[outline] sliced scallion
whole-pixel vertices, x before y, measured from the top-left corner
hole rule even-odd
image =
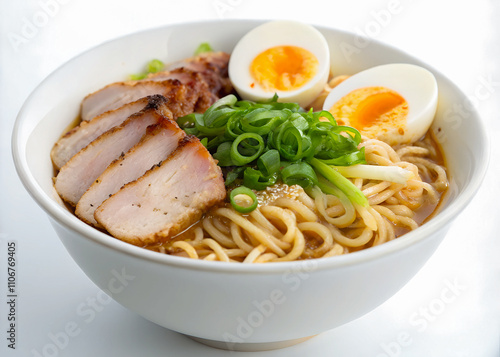
[[[267,176],[263,175],[259,170],[256,170],[250,167],[247,167],[244,172],[243,177],[243,182],[245,186],[249,187],[258,191],[264,190],[266,187],[274,185],[277,181],[278,177],[277,173],[271,174],[273,175]]]
[[[187,133],[195,135],[203,142],[221,167],[225,167],[226,186],[242,183],[247,187],[256,190],[262,190],[280,180],[289,185],[298,184],[307,190],[316,185],[330,191],[329,187],[317,182],[320,176],[343,192],[352,202],[364,207],[367,203],[366,197],[347,179],[329,165],[348,167],[353,165],[366,163],[364,149],[359,147],[361,136],[356,129],[344,126],[338,126],[331,113],[324,111],[317,112],[305,111],[296,103],[278,103],[276,95],[267,101],[257,102],[246,100],[239,101],[235,95],[229,95],[220,99],[202,114],[191,114],[178,119],[179,124]]]
[[[274,149],[271,149],[260,156],[257,161],[257,165],[259,169],[265,176],[269,176],[279,171],[280,165],[280,155],[278,151]]]
[[[160,72],[160,71],[164,70],[165,66],[163,62],[157,59],[153,59],[147,63],[145,67],[145,71],[141,73],[129,75],[131,81],[140,80],[145,78],[149,75],[148,74]]]
[[[235,165],[240,166],[247,164],[257,159],[264,150],[264,142],[263,138],[259,135],[254,133],[246,133],[238,136],[232,143],[230,152],[231,158]],[[241,144],[245,144],[246,142],[248,151],[252,151],[252,146],[254,149],[254,153],[246,155],[241,153],[242,151],[239,146]],[[249,141],[256,141],[256,145],[254,145]]]
[[[366,197],[353,183],[343,176],[340,173],[321,161],[315,158],[310,160],[311,166],[315,168],[319,174],[320,174],[342,191],[350,200],[352,202],[358,204],[363,207],[368,206],[368,201]],[[321,188],[321,184],[319,187]]]
[[[258,205],[258,201],[256,196],[254,192],[250,189],[244,186],[239,186],[231,191],[229,196],[231,204],[236,211],[240,213],[249,213],[256,209]]]
[[[199,55],[203,53],[209,52],[213,52],[213,50],[210,44],[206,42],[202,43],[201,43],[195,51],[194,54],[195,56]]]
[[[288,166],[281,171],[281,175],[284,183],[290,186],[296,184],[301,186],[306,190],[318,184],[318,180],[317,176],[315,172],[311,166],[305,162],[299,162],[301,163],[292,164]]]

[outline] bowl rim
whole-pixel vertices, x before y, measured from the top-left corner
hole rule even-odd
[[[490,141],[485,125],[478,112],[461,89],[439,71],[410,54],[403,51],[396,47],[372,38],[364,38],[377,46],[391,50],[395,53],[408,57],[412,62],[423,66],[444,81],[455,91],[461,94],[470,105],[470,115],[477,118],[478,131],[481,137],[483,155],[476,162],[477,168],[461,194],[447,207],[423,225],[399,238],[375,247],[344,255],[327,258],[269,264],[250,264],[203,261],[162,254],[129,244],[114,238],[89,226],[67,212],[38,185],[31,172],[26,157],[26,146],[29,135],[25,133],[30,118],[26,113],[33,104],[34,98],[40,94],[56,74],[82,57],[111,43],[125,40],[130,37],[177,27],[190,26],[205,26],[223,22],[231,26],[252,25],[256,26],[268,20],[251,20],[226,19],[222,20],[204,20],[165,25],[127,34],[101,43],[86,50],[73,57],[51,72],[43,81],[39,83],[26,99],[17,116],[12,133],[11,148],[16,171],[25,188],[38,205],[54,220],[67,229],[75,232],[87,239],[104,247],[137,259],[141,259],[152,263],[186,269],[239,274],[281,274],[291,270],[321,270],[365,263],[399,251],[420,243],[451,223],[475,196],[486,174],[490,157]],[[354,33],[330,27],[311,24],[322,33],[327,32],[337,33],[346,36],[354,36]],[[26,140],[22,142],[23,132]]]

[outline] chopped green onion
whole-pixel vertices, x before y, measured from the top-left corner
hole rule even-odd
[[[280,156],[278,150],[271,149],[260,156],[257,161],[257,165],[259,169],[263,174],[263,175],[268,176],[272,175],[278,171],[280,167]]]
[[[141,73],[139,74],[133,74],[129,75],[129,79],[132,81],[135,81],[143,79],[147,77],[147,73]]]
[[[349,199],[342,191],[329,181],[320,175],[318,178],[318,182],[317,186],[313,187],[314,188],[307,191],[311,197],[316,198],[317,192],[318,191],[322,192],[328,195],[332,195],[338,198],[346,210],[350,210],[349,205],[354,209],[354,207]]]
[[[263,139],[260,135],[253,133],[244,133],[246,134],[239,135],[232,143],[230,152],[231,158],[235,165],[241,166],[249,163],[257,159],[260,155],[264,149],[264,143]],[[254,151],[254,154],[245,155],[241,154],[239,146],[241,142],[242,145],[247,144],[247,148],[252,145],[248,142],[252,140],[256,141],[257,145],[251,148],[256,149],[248,151]]]
[[[318,180],[317,176],[315,172],[311,166],[305,162],[302,162],[294,164],[288,166],[281,171],[281,175],[284,183],[291,186],[296,184],[301,186],[306,190],[318,184]]]
[[[370,179],[383,181],[387,181],[402,184],[406,184],[407,182],[414,174],[410,171],[397,166],[387,166],[367,165],[363,165],[346,166],[340,166],[332,167],[345,177]]]
[[[315,158],[310,160],[311,166],[315,168],[319,173],[336,186],[349,198],[351,202],[358,204],[363,207],[368,206],[368,201],[366,197],[353,183],[343,176],[340,173],[321,161]]]
[[[241,175],[241,174],[245,169],[245,167],[243,166],[241,167],[236,167],[231,170],[227,171],[226,176],[225,185],[228,186],[232,185]]]
[[[159,72],[163,70],[165,66],[163,62],[157,59],[153,59],[147,64],[146,68],[146,72],[149,73],[155,73]]]
[[[194,54],[195,56],[199,55],[203,53],[209,52],[213,52],[213,50],[209,43],[205,42],[203,43],[201,43],[195,51]]]
[[[274,145],[279,152],[281,156],[290,161],[296,161],[302,159],[303,147],[302,134],[292,123],[288,122],[282,125],[276,138]]]
[[[180,128],[185,129],[194,127],[196,121],[195,117],[197,116],[195,115],[200,115],[202,114],[193,113],[178,118],[176,121]]]
[[[146,64],[144,72],[137,74],[133,74],[129,76],[131,81],[132,80],[140,80],[145,78],[151,73],[155,73],[159,72],[163,70],[165,66],[163,62],[157,59],[153,59]]]
[[[236,211],[240,213],[249,213],[256,209],[258,205],[258,201],[256,196],[254,192],[250,189],[244,186],[239,186],[231,191],[229,196],[231,204]],[[244,205],[239,202],[243,202],[250,203]],[[251,203],[248,202],[251,200]]]
[[[259,171],[249,167],[247,167],[244,172],[243,178],[243,182],[245,186],[249,187],[258,191],[264,190],[267,187],[274,185],[277,181],[278,177],[277,172],[269,176],[265,176]]]
[[[220,99],[202,114],[191,114],[178,119],[179,126],[189,133],[199,137],[221,167],[225,167],[226,186],[235,184],[237,179],[242,179],[245,186],[255,190],[262,190],[280,180],[289,185],[299,184],[308,191],[316,185],[324,192],[332,192],[332,187],[360,207],[365,207],[368,201],[359,189],[340,173],[328,165],[347,167],[366,163],[364,148],[358,148],[362,137],[356,129],[345,126],[338,126],[331,113],[325,111],[313,112],[313,110],[305,111],[296,103],[278,103],[278,96],[262,102],[243,100],[239,101],[235,95],[229,95]]]
[[[218,165],[222,167],[227,166],[233,166],[235,165],[231,157],[231,149],[232,145],[231,142],[225,142],[218,146],[217,151],[217,152],[213,154],[213,158],[217,160],[218,160]]]
[[[333,195],[340,199],[343,197],[347,197],[340,189],[328,180],[324,178],[321,174],[318,178],[318,182],[317,186],[322,192],[326,194]]]
[[[274,127],[276,122],[280,120],[283,113],[282,111],[273,110],[269,110],[264,108],[258,108],[243,117],[240,122],[241,126],[241,129],[247,132],[253,132],[262,135],[268,134]]]
[[[365,163],[365,148],[363,147],[358,151],[354,152],[343,155],[335,158],[329,159],[324,159],[323,162],[329,165],[342,166],[346,167],[349,165],[357,165]],[[370,165],[364,165],[367,166],[372,166]]]

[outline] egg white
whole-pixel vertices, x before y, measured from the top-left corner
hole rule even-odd
[[[300,88],[290,91],[276,91],[280,102],[297,102],[303,107],[311,103],[323,89],[327,81],[330,70],[330,54],[327,42],[321,33],[312,26],[294,21],[271,21],[257,27],[246,34],[237,44],[232,52],[229,64],[229,77],[235,89],[242,98],[256,101],[265,100],[273,97],[274,93],[266,91],[257,84],[253,78],[250,71],[251,63],[256,56],[268,49],[277,46],[295,46],[303,48],[315,55],[319,62],[317,74]],[[252,88],[251,83],[256,84]]]
[[[392,145],[413,143],[421,138],[427,131],[431,125],[436,112],[438,99],[438,88],[436,80],[433,74],[425,68],[415,65],[397,63],[377,66],[358,73],[350,77],[331,90],[324,103],[323,110],[329,110],[342,98],[357,89],[368,87],[386,87],[398,93],[405,99],[408,104],[409,109],[404,134],[398,133],[398,127],[388,133],[384,133],[385,138],[388,138]]]

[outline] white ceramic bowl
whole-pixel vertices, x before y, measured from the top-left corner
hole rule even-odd
[[[149,59],[158,58],[173,61],[190,56],[199,43],[207,41],[216,49],[230,52],[239,38],[262,22],[237,20],[174,25],[126,36],[99,46],[76,57],[51,74],[30,96],[19,113],[13,135],[13,154],[18,174],[29,193],[48,215],[58,235],[70,254],[92,281],[121,304],[160,325],[222,348],[246,349],[273,348],[288,345],[356,319],[384,302],[408,282],[423,265],[441,242],[452,222],[472,198],[480,185],[487,167],[489,146],[483,124],[464,94],[443,75],[416,59],[398,50],[371,40],[365,48],[355,47],[359,42],[355,35],[327,28],[319,28],[329,42],[333,72],[351,74],[376,65],[395,62],[405,62],[424,66],[435,74],[439,87],[439,102],[437,116],[433,126],[444,150],[451,178],[451,186],[438,215],[418,229],[386,244],[344,256],[308,261],[255,265],[198,261],[164,255],[129,245],[102,233],[81,222],[63,206],[52,186],[53,170],[49,154],[53,144],[78,113],[81,100],[87,94],[111,82],[122,80],[129,74],[138,72]],[[451,103],[461,103],[468,109],[464,114],[451,111]]]

